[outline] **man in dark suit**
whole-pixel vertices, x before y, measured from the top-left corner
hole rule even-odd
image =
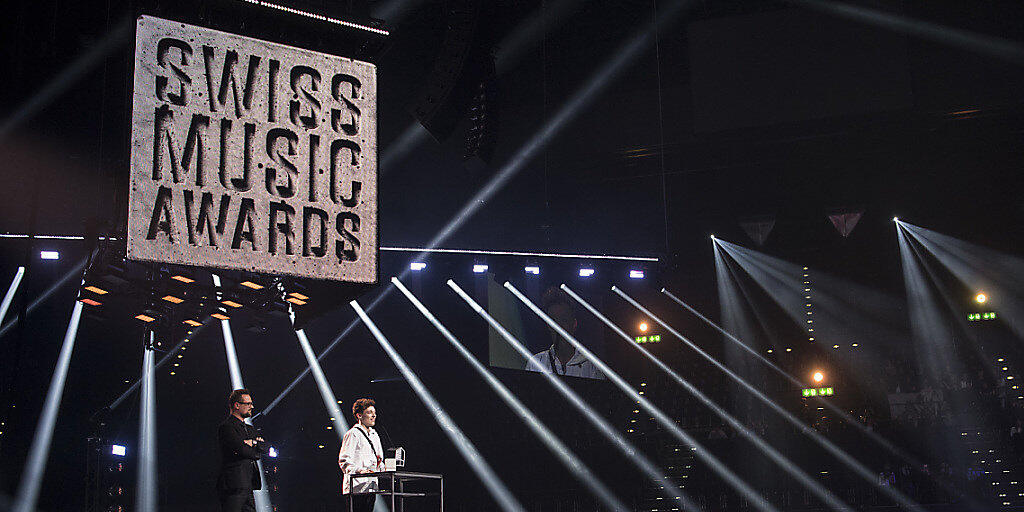
[[[221,468],[217,483],[217,488],[222,512],[256,512],[253,490],[261,490],[261,479],[256,461],[265,453],[264,440],[256,435],[255,429],[243,420],[252,416],[253,404],[249,390],[237,389],[230,394],[228,402],[230,415],[219,427],[218,435],[221,457]]]

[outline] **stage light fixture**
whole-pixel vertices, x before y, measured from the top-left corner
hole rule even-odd
[[[44,260],[59,260],[60,255],[58,251],[40,251],[40,258]]]
[[[630,270],[629,273],[629,278],[632,279],[644,279],[645,276],[644,271],[640,270]]]
[[[222,300],[221,303],[228,306],[235,308],[239,308],[243,305],[239,303],[231,300]]]
[[[986,294],[982,292],[978,292],[975,296],[974,298],[975,302],[980,303],[978,304],[983,304],[987,302],[988,298]]]
[[[259,290],[263,288],[264,288],[264,286],[247,280],[240,283],[240,285],[247,287],[254,290]]]
[[[268,456],[271,458],[277,458],[279,454],[278,450],[274,447],[270,447],[268,451]]]
[[[790,352],[793,350],[789,347],[788,347],[786,348],[785,349],[786,352]]]
[[[229,320],[230,317],[228,315],[218,312],[211,314],[212,317],[221,320]]]
[[[526,266],[528,267],[524,267],[524,271],[529,274],[535,275],[539,275],[541,269],[537,266]]]
[[[101,302],[91,299],[87,298],[84,298],[79,301],[87,305],[94,306],[98,306],[102,304]]]
[[[711,234],[710,237],[711,240],[715,240],[716,238],[714,234]]]
[[[859,343],[853,343],[851,346],[855,348],[858,347],[859,347]]]
[[[184,299],[171,295],[167,295],[161,298],[164,300],[170,302],[174,304],[179,304],[185,301],[184,300]]]
[[[487,271],[489,267],[485,264],[475,264],[473,267],[473,272],[476,273],[483,273]]]
[[[139,314],[134,317],[134,318],[148,323],[152,322],[156,319],[154,317],[144,314]]]
[[[649,326],[647,322],[640,322],[638,326],[639,330],[642,332],[647,332],[649,328]]]
[[[899,221],[898,217],[895,217],[894,215],[893,220],[895,223],[899,223]]]
[[[85,286],[84,290],[86,290],[90,291],[99,295],[103,295],[108,293],[108,291],[90,284],[90,286]]]
[[[118,445],[114,444],[116,445],[112,445],[111,450],[112,455],[122,457],[126,456],[126,446]]]
[[[591,277],[595,272],[595,270],[591,268],[581,268],[579,271],[579,276],[582,277]]]
[[[202,325],[201,323],[195,320],[191,319],[187,319],[182,322],[190,326],[194,327],[198,327]]]
[[[183,275],[175,275],[170,278],[187,284],[189,284],[195,282],[195,280],[190,278]]]
[[[413,262],[411,263],[410,264],[410,270],[415,271],[420,271],[425,269],[426,267],[426,263],[424,262]]]
[[[299,305],[305,305],[306,301],[293,297],[289,297],[285,300],[287,301],[294,304]]]
[[[812,378],[815,383],[822,383],[825,377],[824,374],[820,371],[817,371],[813,373]]]

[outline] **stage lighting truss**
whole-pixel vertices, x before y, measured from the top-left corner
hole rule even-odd
[[[320,14],[307,11],[271,2],[260,0],[241,0],[247,3],[304,17],[345,27],[368,32],[388,37],[389,33],[387,30],[366,25],[338,19]]]

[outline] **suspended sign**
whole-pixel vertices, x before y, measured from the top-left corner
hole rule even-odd
[[[376,97],[376,68],[373,64],[142,15],[137,22],[134,81],[127,255],[129,259],[240,270],[360,283],[376,283],[378,271]]]

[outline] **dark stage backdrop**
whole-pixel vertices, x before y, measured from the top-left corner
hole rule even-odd
[[[692,93],[694,105],[694,127],[697,132],[709,132],[892,111],[911,107],[913,102],[906,43],[902,37],[890,32],[836,18],[799,10],[782,10],[732,17],[697,21],[688,25]]]

